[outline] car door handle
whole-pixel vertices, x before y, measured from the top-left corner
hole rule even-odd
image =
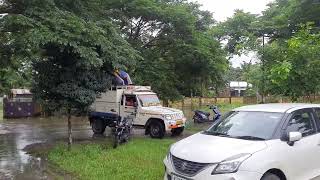
[[[113,109],[109,110],[112,112],[117,112]]]

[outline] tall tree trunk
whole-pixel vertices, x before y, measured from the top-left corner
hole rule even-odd
[[[68,109],[68,150],[70,151],[72,143],[72,131],[71,116],[71,109]]]
[[[166,99],[164,101],[163,99],[163,104],[165,107],[169,107],[169,101],[170,100]]]

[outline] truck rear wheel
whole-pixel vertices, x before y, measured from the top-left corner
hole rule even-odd
[[[178,127],[180,128],[176,128],[171,130],[172,136],[177,136],[181,135],[184,130],[184,127]]]
[[[151,137],[154,138],[158,138],[160,139],[164,137],[165,133],[165,129],[163,125],[160,121],[153,121],[149,126],[149,132]]]
[[[98,119],[94,119],[93,121],[92,119],[91,125],[92,129],[95,134],[103,134],[106,128],[106,125],[103,120]]]

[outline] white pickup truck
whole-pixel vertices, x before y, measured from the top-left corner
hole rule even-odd
[[[136,126],[140,126],[145,128],[145,134],[149,135],[153,138],[162,138],[166,132],[170,132],[174,135],[179,135],[183,132],[186,120],[182,111],[177,109],[162,107],[160,101],[156,93],[152,92],[151,87],[147,86],[116,86],[118,87],[113,87],[106,92],[100,95],[91,106],[91,111],[89,114],[89,119],[93,132],[97,134],[101,134],[104,133],[106,126],[110,126],[117,119],[130,116],[134,116],[133,124]]]

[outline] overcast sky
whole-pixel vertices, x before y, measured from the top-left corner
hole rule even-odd
[[[212,12],[215,19],[219,21],[223,21],[232,16],[235,9],[242,9],[247,12],[250,12],[255,14],[259,14],[264,10],[267,8],[267,4],[273,1],[271,0],[189,0],[203,5],[201,9],[206,10],[208,10]]]
[[[274,0],[189,0],[204,5],[200,8],[203,10],[207,10],[212,12],[213,14],[214,19],[218,21],[224,21],[229,17],[231,17],[236,9],[242,9],[246,12],[248,12],[256,14],[261,14],[261,12],[267,8],[267,4],[273,1]],[[233,66],[235,67],[239,67],[244,61],[247,62],[251,61],[254,62],[256,58],[254,54],[255,53],[249,53],[249,57],[244,55],[240,57],[236,56],[231,61]]]

